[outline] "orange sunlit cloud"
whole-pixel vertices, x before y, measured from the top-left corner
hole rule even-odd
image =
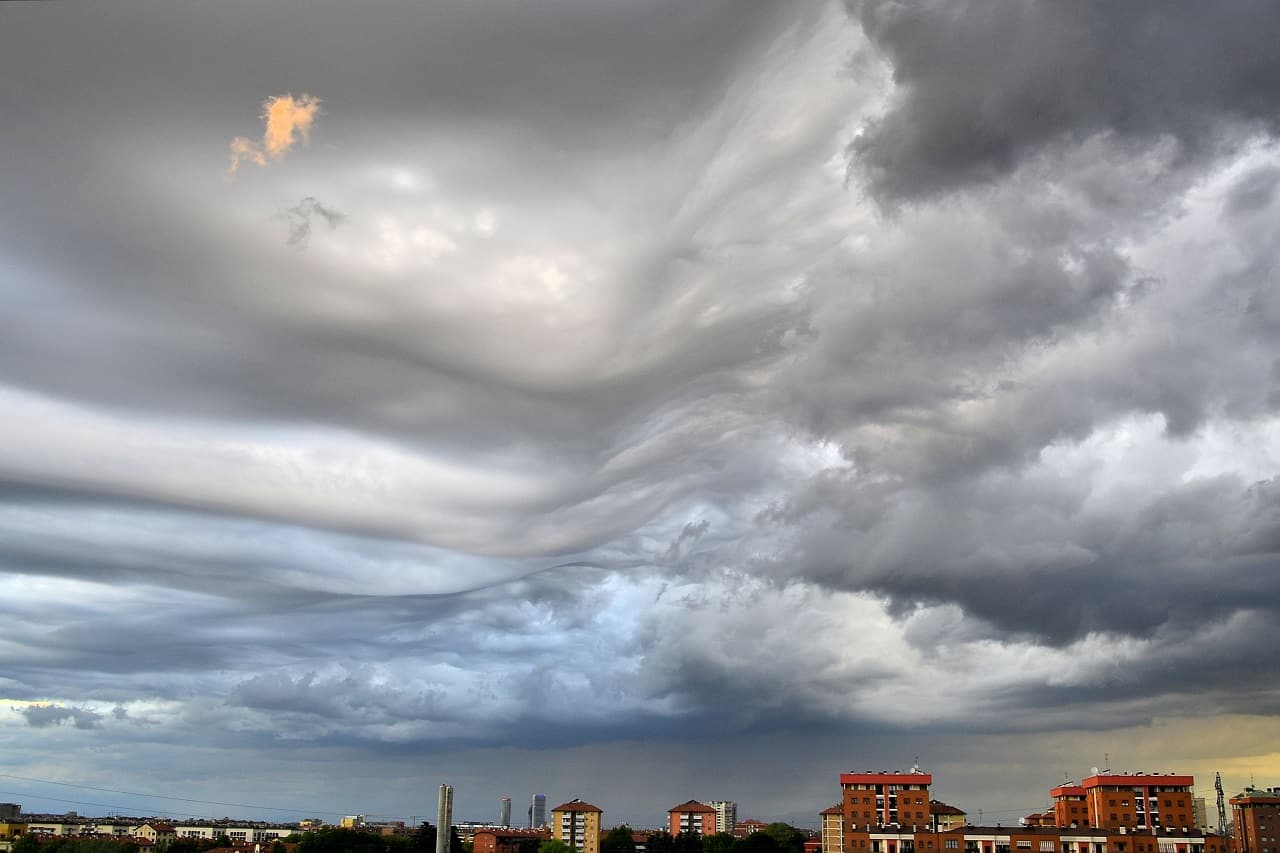
[[[266,166],[269,159],[279,159],[290,149],[299,138],[305,143],[309,140],[310,127],[319,113],[320,99],[304,93],[295,98],[290,94],[269,97],[263,104],[262,118],[265,124],[265,130],[261,143],[242,137],[235,137],[230,144],[231,154],[230,173],[235,173],[244,159],[262,167]]]

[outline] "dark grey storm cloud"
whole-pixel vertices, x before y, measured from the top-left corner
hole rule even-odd
[[[51,752],[87,755],[83,776],[103,781],[120,770],[226,802],[223,778],[342,813],[416,809],[423,776],[450,775],[469,809],[520,785],[603,801],[611,818],[654,823],[668,792],[766,803],[786,779],[775,817],[808,816],[833,800],[834,774],[849,764],[901,765],[914,754],[953,773],[1007,744],[1016,777],[957,783],[1025,814],[1044,767],[1122,739],[1139,765],[1166,761],[1162,726],[1193,733],[1187,761],[1248,760],[1214,732],[1218,714],[1264,741],[1277,727],[1275,625],[1280,623],[1280,328],[1275,10],[1263,3],[595,3],[295,4],[0,6],[0,463],[0,742],[32,778]],[[264,98],[306,91],[324,110],[284,159],[226,174],[227,142],[254,130]]]
[[[1114,4],[1101,0],[1079,3],[1021,0],[1012,3],[950,2],[899,3],[894,0],[849,0],[848,9],[892,64],[895,89],[887,112],[868,123],[851,150],[879,194],[912,197],[969,183],[996,180],[1039,153],[1105,135],[1141,154],[1147,148],[1172,144],[1178,158],[1193,159],[1236,143],[1250,131],[1275,132],[1280,111],[1280,63],[1268,36],[1280,23],[1275,5],[1261,0],[1223,8],[1187,0]]]
[[[50,705],[32,705],[19,709],[20,714],[26,719],[28,725],[35,728],[41,728],[69,723],[79,729],[94,729],[103,715],[88,709],[48,704]]]

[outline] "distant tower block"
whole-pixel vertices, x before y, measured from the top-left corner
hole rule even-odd
[[[736,803],[731,801],[713,801],[707,804],[716,810],[716,833],[733,833],[737,823],[737,810]]]
[[[505,827],[511,826],[511,797],[502,797],[500,800],[500,808],[499,825]]]
[[[435,853],[450,853],[450,844],[452,821],[453,795],[453,788],[446,784],[441,784],[439,788],[437,819],[437,833]]]
[[[534,794],[532,800],[530,814],[531,828],[539,828],[546,825],[546,794]]]

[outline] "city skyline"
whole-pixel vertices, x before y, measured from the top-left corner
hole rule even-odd
[[[439,782],[455,786],[455,814],[490,821],[504,795],[523,824],[535,793],[599,805],[607,821],[648,823],[676,803],[713,798],[760,816],[813,827],[848,770],[927,768],[939,800],[1011,821],[1043,805],[1043,791],[1096,767],[1192,774],[1203,798],[1219,770],[1229,791],[1280,781],[1280,251],[1280,4],[1186,0],[807,0],[785,4],[736,0],[496,0],[0,3],[0,728],[0,799],[71,808],[258,807],[258,813],[434,815]]]
[[[967,814],[971,825],[1019,823],[1025,818],[1034,818],[1042,814],[1052,815],[1059,825],[1065,826],[1075,819],[1067,814],[1068,801],[1078,800],[1083,807],[1088,786],[1114,784],[1127,779],[1129,785],[1141,784],[1140,780],[1155,781],[1163,785],[1184,785],[1189,795],[1199,799],[1198,806],[1204,809],[1202,825],[1217,833],[1216,813],[1207,811],[1216,794],[1214,782],[1196,779],[1192,775],[1172,772],[1116,771],[1095,767],[1073,780],[1061,780],[1045,788],[1043,802],[1029,807],[1008,809],[976,807],[956,808],[957,804],[964,805],[965,799],[949,798],[944,802],[933,788],[933,775],[916,766],[907,770],[852,770],[838,774],[838,782],[832,786],[837,812],[845,796],[840,790],[855,782],[881,781],[894,777],[916,782],[923,781],[927,801],[934,807],[941,805],[957,814]],[[662,819],[616,818],[597,823],[605,827],[626,824],[639,829],[669,830],[676,823],[682,826],[690,821],[679,822],[672,815],[691,805],[697,805],[697,811],[707,810],[708,818],[719,831],[722,806],[740,823],[764,820],[765,824],[779,819],[802,829],[817,831],[822,828],[822,815],[831,811],[828,805],[814,810],[811,818],[785,819],[770,813],[767,806],[753,810],[744,820],[737,820],[738,803],[729,801],[695,798],[687,802],[662,810]],[[442,783],[437,788],[436,819],[420,814],[397,815],[375,811],[367,811],[354,814],[302,808],[279,820],[288,823],[311,819],[345,824],[356,819],[373,823],[399,822],[412,826],[427,820],[438,826],[440,814],[447,812],[453,825],[504,826],[500,816],[498,822],[476,817],[454,817],[453,812],[453,787]],[[104,811],[95,812],[91,809],[83,812],[73,810],[68,813],[81,817],[110,817],[122,815],[138,818],[149,817],[164,818],[187,823],[214,820],[263,820],[263,818],[234,818],[158,809],[152,812]],[[1271,795],[1269,787],[1250,778],[1249,782],[1237,789],[1228,784],[1224,789],[1228,798],[1255,789],[1259,795]],[[249,810],[262,809],[279,813],[289,810],[246,803],[210,803],[206,805],[235,806]],[[116,808],[103,803],[61,799],[56,802],[104,808]],[[846,815],[846,821],[864,825],[868,822],[866,813]],[[153,794],[149,799],[194,802],[179,796]],[[584,802],[583,797],[573,796],[565,804],[569,812]],[[38,813],[56,815],[63,812],[23,807],[24,814]],[[876,809],[886,809],[879,817],[882,822],[893,823],[885,803],[880,803]],[[539,797],[545,805],[546,795],[534,794],[528,811],[531,817]],[[953,789],[965,790],[964,780],[951,780]],[[635,814],[624,804],[614,810],[627,814]],[[544,822],[538,825],[554,831],[554,821]],[[120,791],[114,793],[145,797],[141,793]],[[54,784],[48,780],[31,779],[27,781]],[[64,783],[65,787],[84,788],[73,783]],[[595,804],[584,804],[589,811],[595,808]],[[1009,815],[1016,813],[1017,817],[1010,822]],[[1098,808],[1097,804],[1090,803],[1089,808]],[[1190,806],[1183,804],[1184,811]]]

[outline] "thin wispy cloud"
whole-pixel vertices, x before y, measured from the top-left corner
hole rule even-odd
[[[280,212],[280,218],[286,222],[289,232],[287,240],[288,245],[298,248],[305,248],[311,237],[313,219],[321,221],[331,229],[335,228],[346,219],[344,214],[325,205],[315,198],[308,196],[295,205]]]

